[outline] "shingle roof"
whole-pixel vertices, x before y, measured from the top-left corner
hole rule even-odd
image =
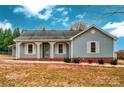
[[[37,39],[35,40],[40,39],[67,39],[74,38],[81,34],[85,33],[87,31],[92,28],[95,28],[102,32],[108,36],[114,39],[115,41],[116,39],[116,37],[112,35],[107,32],[103,31],[101,28],[97,27],[94,25],[91,26],[87,28],[82,31],[75,31],[65,30],[61,31],[53,30],[44,30],[46,31],[42,30],[23,30],[23,32],[19,37],[15,39],[15,41],[18,40],[34,40]]]
[[[40,30],[23,30],[23,33],[17,38],[15,39],[18,40],[22,40],[27,39],[25,40],[30,39],[68,39],[73,36],[79,33],[81,31],[72,31],[66,30],[62,31],[52,30],[44,30],[46,31]]]

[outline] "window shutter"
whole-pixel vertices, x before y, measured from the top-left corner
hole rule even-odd
[[[87,41],[86,49],[87,47],[87,53],[90,53],[90,49],[91,51],[90,47],[91,49],[90,43],[91,42]]]
[[[55,44],[55,53],[58,54],[58,44]]]
[[[33,48],[33,54],[36,54],[36,45],[34,44],[32,44]]]
[[[100,44],[97,40],[96,45],[96,53],[99,53],[100,51]]]
[[[63,53],[66,54],[66,44],[63,44]]]

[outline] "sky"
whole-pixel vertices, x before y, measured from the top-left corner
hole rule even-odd
[[[107,6],[107,5],[102,6],[102,5],[61,5],[48,5],[50,6],[42,5],[0,5],[0,27],[2,27],[4,29],[9,28],[13,29],[17,27],[18,27],[21,29],[42,29],[44,26],[46,29],[65,30],[69,30],[71,25],[78,21],[81,21],[87,25],[87,27],[93,24],[94,24],[99,27],[117,37],[117,40],[115,44],[115,51],[119,50],[124,49],[124,13],[116,14],[109,14],[112,12],[124,12],[124,6],[119,6],[121,5],[116,6],[112,5]]]

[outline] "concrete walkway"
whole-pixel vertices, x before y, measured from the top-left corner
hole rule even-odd
[[[17,60],[0,60],[1,62],[5,62],[9,63],[7,62],[12,63],[41,63],[45,64],[46,63],[50,63],[63,64],[76,65],[82,65],[91,66],[95,66],[99,67],[97,66],[102,67],[124,67],[124,65],[115,65],[107,64],[101,65],[97,63],[90,63],[92,64],[86,63],[82,63],[78,64],[74,63],[66,63],[62,61],[31,61]]]

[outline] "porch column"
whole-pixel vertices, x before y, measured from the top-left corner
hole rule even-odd
[[[49,42],[50,46],[50,58],[54,58],[54,46],[55,42]]]
[[[36,42],[37,50],[37,58],[40,58],[41,57],[40,54],[41,53],[40,46],[42,43],[43,42]]]
[[[21,42],[16,42],[16,59],[20,58],[20,50]]]

